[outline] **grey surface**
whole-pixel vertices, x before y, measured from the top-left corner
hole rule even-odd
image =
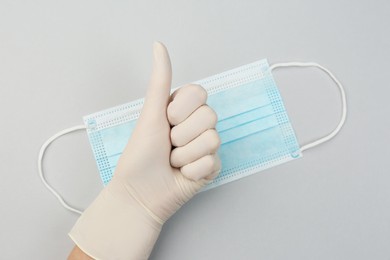
[[[173,85],[176,86],[266,57],[271,63],[282,61],[316,61],[331,69],[344,84],[348,95],[349,112],[345,128],[334,140],[304,153],[304,158],[265,171],[199,195],[182,208],[165,226],[150,259],[390,259],[390,156],[389,47],[390,3],[385,1],[211,1],[134,1],[1,1],[0,6],[0,106],[1,124],[0,175],[0,259],[64,259],[73,246],[67,234],[78,217],[64,209],[39,181],[35,162],[40,145],[51,135],[64,128],[82,123],[81,116],[144,96],[151,66],[151,48],[153,40],[164,41],[170,50],[174,74]],[[277,70],[274,74],[301,144],[330,131],[338,122],[340,107],[338,92],[328,77],[314,69]],[[50,147],[44,164],[49,182],[63,194],[66,200],[81,208],[86,207],[102,188],[85,133],[81,132],[61,138]]]

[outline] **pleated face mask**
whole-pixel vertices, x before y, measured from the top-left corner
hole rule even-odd
[[[205,88],[208,93],[208,99],[207,104],[214,109],[218,116],[217,130],[221,140],[221,144],[218,154],[222,163],[222,168],[218,177],[202,190],[207,190],[277,165],[302,157],[302,151],[327,141],[337,134],[346,119],[346,102],[343,87],[330,71],[315,63],[282,63],[270,67],[265,59],[224,72],[195,82]],[[313,66],[319,68],[328,74],[335,82],[339,88],[341,94],[343,107],[341,121],[333,132],[309,144],[300,147],[284,106],[282,99],[272,75],[272,69],[287,66]],[[46,145],[58,137],[69,132],[86,128],[91,146],[103,184],[106,185],[111,179],[120,156],[126,145],[135,126],[143,105],[144,99],[140,99],[135,101],[85,116],[84,121],[85,125],[67,129],[50,138]],[[45,148],[45,145],[41,148],[40,159],[42,159]],[[42,180],[46,183],[40,170]],[[54,194],[61,200],[58,194]]]

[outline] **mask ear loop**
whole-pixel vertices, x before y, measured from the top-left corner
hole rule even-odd
[[[312,142],[302,146],[300,149],[301,152],[314,147],[328,141],[338,134],[341,129],[346,121],[347,111],[347,104],[345,91],[343,86],[340,82],[329,70],[322,66],[316,63],[310,62],[288,62],[284,63],[276,63],[269,67],[270,72],[271,71],[276,68],[285,67],[316,67],[320,69],[329,75],[331,79],[335,82],[339,90],[341,96],[342,106],[342,113],[339,124],[337,126],[333,131],[326,135]]]
[[[42,164],[44,155],[47,148],[52,142],[60,137],[69,133],[77,131],[86,129],[87,128],[83,125],[80,125],[65,129],[57,133],[44,142],[46,143],[41,146],[38,157],[38,172],[41,179],[41,180],[47,189],[56,197],[63,207],[71,211],[81,215],[82,213],[81,211],[68,204],[55,189],[51,186],[49,184],[44,177]]]

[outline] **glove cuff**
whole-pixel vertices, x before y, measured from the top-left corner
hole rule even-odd
[[[118,187],[110,185],[106,186],[92,204],[88,207],[77,221],[69,234],[71,238],[80,249],[90,256],[96,259],[147,259],[150,254],[162,228],[162,224],[156,222],[142,206],[135,200],[126,195],[126,200],[122,199],[120,189],[118,193]]]

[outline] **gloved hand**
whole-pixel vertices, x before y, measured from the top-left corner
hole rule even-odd
[[[102,191],[94,202],[86,209],[69,234],[78,247],[87,254],[97,259],[147,259],[150,254],[164,222],[205,185],[218,175],[220,168],[220,161],[216,154],[220,141],[215,128],[217,117],[214,111],[206,105],[207,94],[205,90],[197,85],[188,85],[181,88],[170,95],[171,79],[171,66],[169,56],[165,47],[160,43],[154,43],[154,50],[153,70],[150,83],[140,117],[129,141],[119,161],[112,180]]]

